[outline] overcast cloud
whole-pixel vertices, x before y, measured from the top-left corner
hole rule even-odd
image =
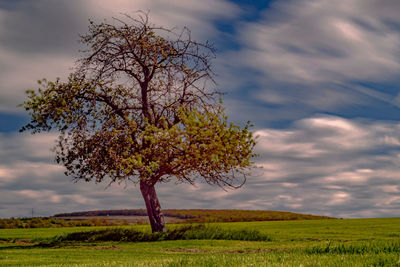
[[[282,210],[349,218],[360,217],[400,216],[400,114],[399,110],[400,38],[400,2],[396,0],[274,0],[264,9],[255,11],[246,1],[210,0],[203,1],[123,0],[110,1],[102,0],[66,0],[8,1],[0,2],[0,118],[10,118],[11,114],[21,115],[25,112],[15,106],[24,101],[24,90],[37,88],[36,81],[44,77],[51,79],[58,77],[65,78],[79,55],[78,33],[86,33],[89,18],[96,20],[109,19],[122,13],[133,14],[138,10],[150,11],[150,18],[154,23],[168,27],[189,26],[196,40],[213,40],[219,50],[215,68],[220,89],[225,92],[225,104],[232,120],[240,124],[252,120],[258,137],[256,165],[261,166],[241,189],[229,192],[200,183],[196,186],[165,184],[158,187],[161,204],[165,208],[226,208]],[[28,216],[33,207],[37,215],[49,215],[61,212],[96,209],[143,208],[144,204],[138,188],[130,184],[114,185],[105,190],[107,184],[74,183],[63,174],[64,168],[54,163],[51,148],[57,135],[53,133],[36,135],[22,134],[13,131],[0,133],[0,217]]]

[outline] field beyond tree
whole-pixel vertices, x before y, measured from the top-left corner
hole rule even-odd
[[[27,228],[41,228],[87,226],[110,226],[125,225],[148,224],[148,219],[146,210],[142,209],[126,209],[122,210],[98,210],[56,214],[51,217],[21,218],[0,219],[0,229]],[[325,219],[334,219],[330,217],[279,211],[247,210],[221,210],[199,209],[167,209],[163,211],[167,223],[199,223],[222,222],[239,222],[262,221],[308,220]]]
[[[80,241],[83,233],[92,231],[108,232],[137,232],[151,237],[151,230],[148,225],[101,227],[40,228],[32,229],[0,229],[0,266],[148,266],[400,266],[400,218],[381,218],[379,219],[339,219],[249,222],[209,223],[205,225],[206,229],[216,229],[225,235],[207,233],[209,239],[192,239],[196,231],[190,237],[182,235],[183,240],[170,240],[147,242],[109,241],[93,238]],[[170,232],[187,226],[187,224],[167,225]],[[243,234],[255,237],[244,241]],[[259,237],[264,241],[254,241]],[[204,228],[200,227],[203,232],[204,238]]]

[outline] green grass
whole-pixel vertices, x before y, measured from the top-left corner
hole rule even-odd
[[[315,246],[311,248],[306,249],[305,252],[309,254],[341,254],[339,255],[348,254],[369,254],[392,253],[400,253],[400,240],[395,241],[372,241],[353,244],[342,244],[344,243],[334,244],[330,243],[325,246]]]
[[[95,228],[91,227],[35,229],[6,229],[0,230],[0,266],[400,266],[400,218],[387,218],[383,219],[323,220],[229,223],[222,223],[210,224],[211,228],[216,226],[226,232],[243,230],[250,231],[256,230],[261,234],[272,238],[272,241],[218,240],[172,240],[152,242],[89,242],[75,241],[52,247],[41,247],[33,246],[41,241],[70,233],[105,229],[105,227]],[[150,232],[149,226],[131,226],[118,228]],[[169,226],[170,230],[176,226]]]

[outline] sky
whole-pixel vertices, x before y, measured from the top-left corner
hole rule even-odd
[[[400,61],[400,0],[277,0],[273,1],[207,0],[0,0],[0,218],[30,216],[33,208],[35,216],[48,216],[57,213],[99,209],[145,208],[139,188],[129,183],[107,187],[108,183],[73,182],[71,178],[64,175],[64,167],[56,164],[52,150],[58,132],[35,134],[17,132],[30,119],[25,111],[16,106],[26,100],[25,90],[38,88],[36,81],[42,78],[53,80],[57,77],[66,78],[80,55],[79,34],[87,33],[88,19],[99,21],[142,10],[149,11],[150,20],[155,24],[178,29],[187,26],[191,31],[194,40],[212,42],[217,50],[217,57],[212,64],[217,76],[217,89],[224,92],[224,104],[231,121],[241,125],[249,120],[254,124],[253,131],[258,136],[256,150],[259,155],[254,162],[259,166],[241,189],[227,191],[199,182],[196,186],[168,184],[159,185],[157,189],[162,208],[241,209],[272,210],[288,211],[345,218],[400,217]]]

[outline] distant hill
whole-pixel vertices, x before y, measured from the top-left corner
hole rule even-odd
[[[224,210],[202,209],[163,209],[164,216],[181,219],[188,223],[195,222],[201,223],[202,222],[238,222],[261,221],[272,221],[295,220],[308,220],[331,219],[335,219],[331,217],[297,213],[280,211],[247,210]],[[146,210],[142,209],[126,209],[122,210],[103,210],[85,211],[55,214],[54,217],[62,218],[63,217],[87,217],[110,216],[147,216]]]

